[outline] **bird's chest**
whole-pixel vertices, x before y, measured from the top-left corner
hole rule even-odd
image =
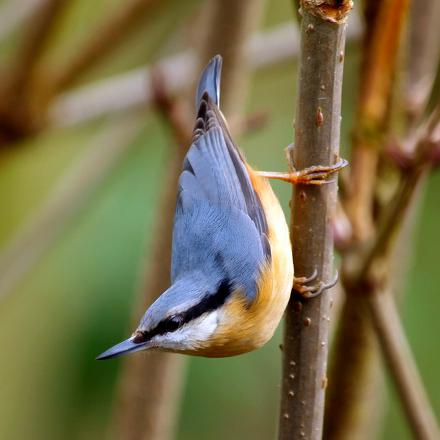
[[[238,291],[233,293],[231,297],[219,312],[219,324],[208,347],[200,354],[211,357],[224,357],[249,352],[264,345],[273,335],[281,319],[290,296],[292,281],[289,270],[279,271],[279,266],[270,264],[263,268],[260,280],[257,296],[252,305],[247,304],[242,294]]]

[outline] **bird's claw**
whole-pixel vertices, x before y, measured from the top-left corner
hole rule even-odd
[[[286,173],[257,171],[255,173],[260,176],[269,179],[281,180],[293,184],[318,185],[327,184],[335,181],[333,180],[326,180],[329,176],[339,171],[349,164],[345,159],[340,159],[336,164],[329,166],[324,166],[320,165],[316,166],[312,166],[299,171],[295,170],[289,162],[290,172]]]
[[[296,285],[302,286],[307,283],[313,281],[317,278],[318,272],[316,268],[315,268],[312,274],[308,277],[294,277],[294,289]]]
[[[308,167],[302,170],[296,171],[291,172],[291,183],[296,184],[315,185],[319,185],[326,184],[334,182],[334,180],[327,180],[329,176],[333,174],[338,172],[348,165],[348,161],[342,158],[335,164],[330,166],[326,166],[320,165]]]
[[[310,286],[305,286],[305,284],[316,279],[317,275],[317,270],[315,269],[313,273],[310,277],[295,277],[294,279],[293,290],[304,298],[308,299],[316,297],[320,295],[324,291],[335,286],[338,283],[339,275],[337,271],[333,280],[327,283],[325,283],[322,281]]]

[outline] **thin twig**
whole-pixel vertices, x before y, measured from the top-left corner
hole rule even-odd
[[[345,19],[351,7],[351,1],[338,2],[339,7],[330,2],[319,2],[321,6],[315,6],[313,1],[302,1],[301,44],[298,101],[295,123],[295,147],[291,155],[292,162],[298,170],[313,165],[332,165],[337,161],[339,146],[342,79],[345,39]],[[326,380],[329,320],[331,297],[329,292],[324,292],[317,298],[306,300],[294,293],[287,308],[283,355],[283,373],[279,439],[321,439],[323,421]],[[295,276],[308,276],[317,270],[318,279],[329,281],[333,278],[333,243],[331,223],[336,207],[336,183],[320,187],[298,186],[293,198],[291,231]]]
[[[35,85],[35,71],[48,40],[55,26],[56,20],[69,0],[45,0],[40,2],[33,12],[32,23],[25,32],[24,40],[10,69],[2,80],[0,88],[0,143],[6,144],[15,139],[34,132],[40,126],[45,114],[45,108],[40,102],[45,91]]]
[[[366,32],[360,84],[360,93],[354,125],[355,129],[353,136],[353,150],[351,159],[350,190],[346,203],[348,212],[352,220],[354,236],[360,241],[364,240],[370,236],[374,229],[372,214],[372,206],[374,198],[374,178],[376,174],[379,146],[382,142],[388,125],[388,113],[399,43],[403,32],[408,5],[408,0],[386,0],[379,3],[372,2],[372,8],[376,10],[374,22],[367,22],[368,27]]]
[[[372,322],[386,361],[391,373],[391,377],[394,382],[406,415],[411,427],[414,437],[419,440],[436,440],[440,438],[440,431],[426,393],[410,348],[405,336],[394,301],[390,292],[379,291],[369,295],[367,300]]]
[[[383,213],[383,218],[379,225],[378,231],[373,240],[369,245],[367,251],[361,260],[358,271],[349,275],[351,279],[350,283],[357,283],[363,280],[368,279],[370,271],[376,260],[380,259],[387,255],[393,243],[397,233],[400,229],[413,197],[417,190],[420,183],[427,174],[431,168],[432,163],[430,155],[433,150],[440,148],[440,105],[433,113],[425,127],[421,129],[421,133],[415,147],[413,162],[401,177],[400,183],[395,195],[387,208]]]
[[[108,54],[129,32],[133,31],[138,23],[145,17],[147,11],[149,12],[148,19],[153,19],[158,10],[162,9],[167,3],[167,1],[152,0],[130,0],[124,3],[101,24],[87,40],[87,41],[79,50],[55,76],[54,78],[50,78],[53,91],[63,90],[67,88],[79,78],[89,68]]]
[[[440,2],[436,0],[420,0],[411,2],[409,26],[408,56],[405,86],[405,108],[408,125],[413,128],[424,112],[432,87],[435,77],[440,55],[440,26],[437,25],[440,17]]]
[[[28,81],[32,75],[34,69],[40,58],[46,43],[54,27],[56,19],[69,0],[45,0],[40,2],[33,15],[32,20],[32,25],[28,26],[27,33],[24,39],[24,43],[19,53],[11,73],[9,88],[12,94],[17,94],[19,90],[26,87]]]
[[[0,40],[6,37],[10,34],[17,28],[28,20],[34,13],[34,12],[44,0],[7,0],[2,2],[0,9]]]

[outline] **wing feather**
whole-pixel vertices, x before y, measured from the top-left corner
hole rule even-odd
[[[249,169],[242,154],[232,140],[223,116],[215,103],[211,101],[210,96],[206,93],[202,95],[193,135],[193,142],[184,162],[184,169],[179,184],[179,192],[187,190],[194,193],[213,204],[218,205],[225,209],[232,207],[241,211],[247,215],[256,226],[266,257],[270,257],[270,246],[267,239],[268,227],[265,214],[258,195],[253,187],[249,174]],[[193,175],[195,179],[190,179],[186,173]]]

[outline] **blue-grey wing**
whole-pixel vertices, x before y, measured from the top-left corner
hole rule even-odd
[[[232,206],[247,214],[259,232],[263,247],[268,258],[270,257],[270,247],[267,240],[268,228],[265,214],[258,195],[253,187],[249,174],[248,168],[242,155],[232,140],[223,117],[215,103],[210,100],[209,96],[205,94],[201,102],[194,130],[193,142],[184,161],[183,171],[179,183],[179,192],[183,190],[190,190],[214,204],[225,207]]]
[[[176,282],[180,276],[185,276],[189,273],[200,272],[211,279],[214,285],[226,281],[236,288],[242,287],[246,296],[250,301],[255,298],[260,270],[266,258],[258,230],[253,222],[244,212],[232,207],[225,209],[206,200],[199,198],[198,194],[183,189],[177,203],[174,223],[172,265],[172,283]]]

